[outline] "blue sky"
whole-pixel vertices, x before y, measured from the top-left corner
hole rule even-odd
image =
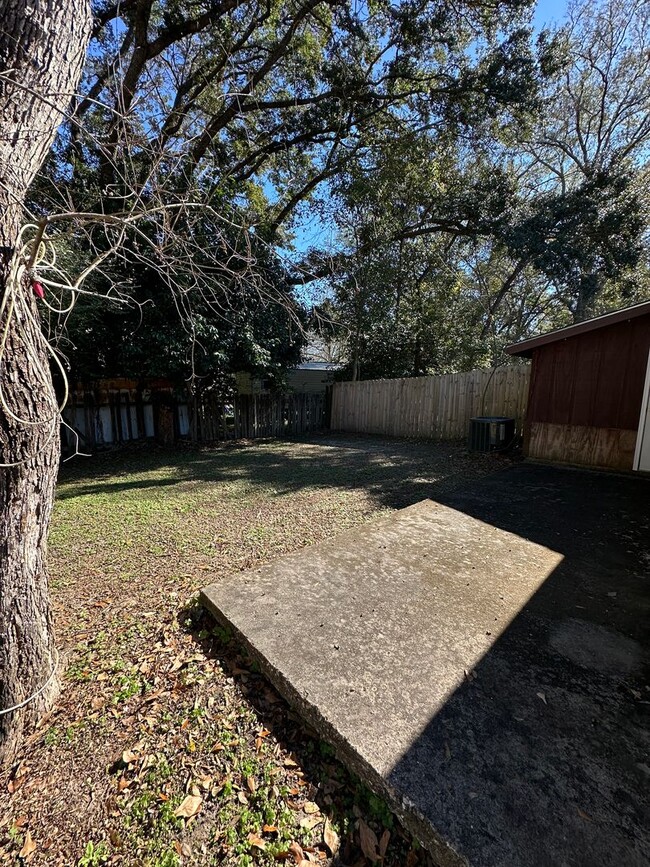
[[[318,247],[320,246],[329,247],[334,241],[331,227],[315,218],[312,212],[307,222],[300,223],[292,228],[295,235],[294,246],[300,254],[312,246]],[[535,30],[541,30],[546,26],[559,24],[563,18],[568,4],[568,0],[539,0],[534,11],[532,23]]]
[[[557,23],[561,20],[567,7],[567,0],[539,0],[536,7],[533,18],[533,24],[536,29],[542,29],[545,25]]]

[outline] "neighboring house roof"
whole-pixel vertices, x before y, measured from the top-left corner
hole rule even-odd
[[[314,362],[310,361],[308,362],[304,362],[298,365],[294,370],[309,370],[322,371],[326,372],[332,370],[338,369],[342,366],[338,363],[322,362]]]
[[[534,349],[561,340],[573,337],[588,332],[645,315],[650,315],[650,300],[612,312],[562,328],[508,346],[504,349],[508,354],[518,356],[531,357]]]

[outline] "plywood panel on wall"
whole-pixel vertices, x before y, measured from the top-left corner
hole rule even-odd
[[[637,431],[614,428],[604,428],[537,422],[531,422],[526,439],[526,449],[528,457],[541,460],[625,471],[632,470]]]

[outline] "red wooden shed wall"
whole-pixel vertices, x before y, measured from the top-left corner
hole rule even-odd
[[[533,351],[531,381],[527,419],[528,452],[531,456],[601,466],[611,466],[621,469],[631,469],[650,345],[650,314],[601,328],[539,347]]]

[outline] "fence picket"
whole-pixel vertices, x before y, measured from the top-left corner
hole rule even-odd
[[[342,431],[437,439],[458,439],[467,435],[470,418],[479,415],[501,415],[515,418],[517,431],[521,433],[527,402],[530,366],[516,364],[492,369],[407,379],[375,380],[335,383],[332,388],[331,428]]]

